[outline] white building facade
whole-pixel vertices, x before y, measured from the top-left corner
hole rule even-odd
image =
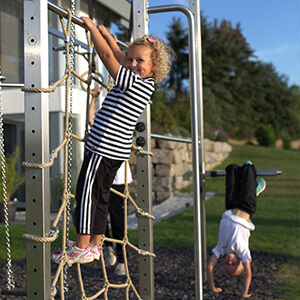
[[[2,95],[4,122],[5,148],[6,155],[12,153],[17,145],[21,149],[18,167],[18,172],[25,172],[20,162],[24,161],[25,144],[24,131],[24,94],[21,89],[24,85],[24,56],[23,13],[23,0],[1,0],[0,13],[0,49],[1,75],[6,76],[1,89]],[[75,0],[76,16],[91,16],[97,24],[103,24],[109,28],[116,28],[121,25],[128,29],[130,23],[131,3],[127,0]],[[62,29],[57,15],[49,10],[48,14],[49,22],[49,30],[48,34],[49,42],[49,86],[63,76],[65,71],[65,57],[64,50],[60,49],[63,44]],[[65,87],[63,82],[49,97],[50,147],[49,152],[56,148],[62,141],[64,137],[65,115]],[[74,79],[72,91],[72,131],[80,137],[84,137],[86,118],[86,102],[87,96],[78,79]],[[79,26],[75,26],[75,71],[81,75],[88,70],[88,63],[84,56],[87,51],[86,46],[86,37],[84,29]],[[55,196],[55,190],[59,180],[56,180],[63,174],[63,152],[59,154],[50,170],[51,178],[51,191],[53,191],[51,208],[55,210],[58,206],[58,200]],[[73,141],[72,154],[72,184],[76,185],[76,178],[80,168],[83,154],[83,143]],[[25,194],[23,185],[13,197],[18,197],[20,210],[25,208]],[[108,75],[96,56],[95,61],[95,68],[104,76],[106,85],[108,81]],[[71,8],[71,0],[53,0],[52,3],[64,8]],[[106,91],[102,90],[102,98]],[[77,45],[82,43],[82,47]]]

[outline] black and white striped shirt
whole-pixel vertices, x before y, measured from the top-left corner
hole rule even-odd
[[[107,95],[103,103],[101,108],[96,115],[93,125],[91,128],[89,137],[86,143],[85,147],[91,151],[112,159],[121,160],[128,160],[130,155],[134,129],[139,117],[144,110],[154,91],[154,78],[151,77],[143,79],[138,75],[127,69],[122,66],[120,66],[116,79],[116,84]]]

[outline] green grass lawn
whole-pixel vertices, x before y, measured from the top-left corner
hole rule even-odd
[[[282,299],[300,299],[300,287],[299,283],[300,275],[300,165],[300,153],[296,151],[269,148],[247,145],[242,146],[234,146],[232,153],[216,170],[224,170],[227,165],[234,162],[240,165],[247,159],[251,160],[258,170],[282,170],[282,175],[271,177],[265,177],[267,184],[266,190],[258,197],[257,210],[252,219],[256,227],[255,231],[251,232],[250,243],[250,249],[253,250],[275,253],[284,255],[287,259],[287,263],[281,267],[278,279],[281,284],[281,288],[284,294]],[[159,246],[172,247],[193,246],[194,229],[193,216],[193,208],[191,207],[181,213],[169,219],[157,222],[154,226],[154,245]],[[225,208],[225,177],[220,177],[216,178],[206,178],[206,190],[216,192],[216,195],[206,202],[206,228],[207,246],[214,247],[217,243],[219,224],[222,214]],[[137,232],[130,232],[132,240],[136,240]]]
[[[234,162],[240,165],[246,159],[251,160],[258,170],[267,170],[278,169],[282,171],[282,175],[273,177],[265,177],[267,184],[267,188],[258,198],[257,210],[252,220],[257,228],[251,234],[249,249],[281,254],[287,257],[287,262],[282,267],[278,276],[283,293],[283,299],[300,299],[300,287],[299,283],[300,273],[300,169],[300,153],[296,151],[246,145],[244,146],[233,146],[233,150],[229,157],[215,169],[224,170],[227,165]],[[157,222],[154,226],[154,244],[158,246],[173,247],[194,246],[194,240],[193,208],[191,207],[181,213],[169,219]],[[219,222],[224,209],[225,177],[206,178],[206,191],[216,191],[216,195],[206,202],[206,214],[207,246],[212,247],[216,245],[217,241]],[[11,226],[11,242],[13,262],[25,259],[25,240],[21,237],[25,230],[25,226]],[[1,241],[0,246],[0,265],[6,264],[6,251],[4,226],[0,226]],[[129,230],[130,241],[137,244],[137,231]],[[71,227],[70,239],[74,239],[75,235],[74,229]],[[56,249],[59,245],[61,240],[57,240],[51,249]]]

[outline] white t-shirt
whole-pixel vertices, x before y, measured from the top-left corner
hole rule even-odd
[[[127,182],[128,184],[133,182],[132,176],[130,168],[128,161],[124,161],[121,165],[117,172],[113,182],[113,185],[118,185],[125,184],[125,162],[127,165]]]
[[[216,247],[212,250],[218,259],[219,258],[233,251],[242,261],[244,264],[249,258],[251,261],[251,256],[249,247],[249,243],[250,231],[254,231],[255,227],[251,220],[247,221],[240,217],[236,216],[232,214],[231,210],[228,210],[223,213],[221,222],[220,222],[218,243]]]

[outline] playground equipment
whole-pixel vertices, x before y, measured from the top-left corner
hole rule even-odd
[[[133,38],[137,37],[147,33],[147,13],[161,13],[173,11],[180,11],[187,17],[189,28],[189,51],[190,55],[192,136],[191,140],[178,139],[179,142],[192,142],[193,153],[194,203],[195,241],[195,279],[196,299],[202,299],[202,285],[206,255],[205,221],[205,176],[210,176],[214,173],[206,173],[203,156],[203,119],[201,65],[200,16],[199,1],[190,0],[190,8],[178,5],[148,8],[144,0],[133,0]],[[48,87],[48,36],[44,33],[48,32],[48,9],[54,11],[61,17],[70,17],[66,11],[45,0],[37,1],[24,1],[25,81],[25,118],[26,162],[35,165],[41,165],[48,164],[49,150],[49,139],[47,135],[49,127],[48,112],[48,95],[41,92],[41,87]],[[26,206],[27,210],[26,225],[27,234],[37,236],[48,239],[50,231],[50,214],[49,169],[45,168],[28,168],[26,172]],[[27,299],[50,299],[51,295],[50,285],[50,243],[27,239]],[[138,195],[141,210],[151,213],[152,209],[151,196],[152,187],[151,176],[151,147],[150,141],[152,136],[150,125],[150,109],[148,105],[140,119],[143,130],[138,131],[137,140],[142,141],[143,148],[137,143],[138,156],[137,160]],[[153,256],[149,256],[140,258],[140,285],[142,299],[154,299],[154,269]],[[153,235],[151,218],[139,218],[139,246],[153,253]],[[76,24],[83,27],[83,22],[73,14],[70,19]],[[70,43],[70,36],[66,34],[65,41]],[[156,135],[157,139],[166,137]],[[51,92],[51,88],[45,91]]]
[[[180,10],[188,16],[190,35],[189,41],[191,57],[190,66],[193,74],[191,84],[193,135],[194,189],[196,258],[197,262],[196,275],[196,286],[197,294],[201,294],[202,282],[201,248],[200,211],[204,213],[204,209],[200,210],[201,199],[204,195],[204,187],[202,179],[202,196],[200,192],[200,177],[204,177],[203,159],[198,156],[202,154],[202,132],[202,121],[198,119],[198,109],[202,110],[201,93],[198,88],[201,84],[200,75],[201,64],[200,59],[200,23],[193,19],[200,18],[199,2],[195,1],[189,1],[194,10],[194,13],[182,6],[170,6],[166,8],[154,8],[151,13]],[[46,59],[48,49],[47,41],[43,32],[47,32],[47,5],[52,10],[54,6],[44,0],[37,3],[33,1],[24,1],[25,47],[25,87],[33,89],[46,86],[48,81],[47,75],[48,71]],[[49,154],[48,150],[49,142],[45,140],[49,125],[47,118],[47,99],[45,93],[31,93],[27,88],[25,96],[26,107],[25,112],[26,162],[44,164]],[[42,169],[26,171],[26,185],[38,187],[33,191],[28,190],[26,206],[28,211],[29,220],[36,220],[33,224],[26,222],[27,234],[35,234],[42,237],[49,233],[49,217],[45,213],[49,208],[50,203],[48,190],[42,188],[49,182],[49,171]],[[138,197],[143,199],[141,209],[151,213],[151,195],[150,156],[145,154],[150,153],[150,109],[147,107],[140,121],[145,124],[145,130],[138,135],[145,140],[144,151],[137,157],[137,171],[140,182],[138,182]],[[39,266],[43,266],[42,270],[37,267],[37,261],[28,260],[27,277],[33,280],[28,280],[27,296],[34,295],[44,295],[49,294],[48,280],[45,272],[49,269],[49,261],[42,265],[42,261],[46,261],[50,250],[48,245],[36,245],[28,240],[27,245],[27,251],[31,251],[32,246],[41,260]],[[145,1],[133,1],[133,10],[134,14],[133,23],[133,38],[147,33],[147,9]],[[153,275],[153,258],[149,257],[140,261],[140,267],[147,276],[140,280],[141,288],[146,294],[143,298],[148,299],[153,299],[154,282]],[[139,234],[139,243],[144,245],[151,252],[153,248],[152,229],[152,222],[148,219],[139,219],[139,232],[143,232],[143,235]],[[76,24],[82,26],[82,21],[73,15],[71,20]],[[30,212],[40,212],[41,218],[37,220]],[[42,128],[36,134],[32,135],[32,130],[37,127]],[[40,145],[33,149],[33,145]],[[34,76],[31,75],[34,68]],[[39,202],[35,199],[40,197]],[[32,51],[34,47],[34,56]]]
[[[70,127],[68,122],[70,114],[70,108],[69,103],[71,103],[70,98],[69,83],[71,73],[72,74],[88,85],[87,92],[87,106],[89,102],[91,78],[91,69],[92,47],[88,33],[86,34],[88,43],[89,55],[89,66],[88,79],[86,80],[77,74],[71,66],[70,62],[70,27],[73,17],[70,11],[66,11],[50,3],[47,5],[59,15],[65,38],[66,62],[65,75],[60,79],[48,88],[37,87],[33,84],[28,86],[25,79],[25,86],[24,91],[27,93],[48,93],[55,89],[57,85],[65,80],[66,92],[66,106],[65,110],[66,116],[65,133],[65,137],[62,143],[51,153],[49,162],[42,163],[30,161],[22,164],[28,168],[39,169],[43,169],[51,166],[59,150],[64,146],[64,155],[65,163],[64,178],[65,184],[67,181],[67,161],[69,157],[69,153],[68,146],[70,142],[70,138],[74,138],[80,141],[86,140],[76,136],[70,131]],[[63,255],[52,284],[51,291],[51,297],[55,297],[57,291],[56,286],[59,277],[63,282],[63,268],[66,264],[65,248],[68,243],[66,236],[66,216],[68,212],[66,208],[69,202],[69,197],[74,197],[65,186],[63,198],[63,202],[53,226],[56,227],[60,216],[63,215],[64,222],[63,231],[63,240],[62,251]],[[31,240],[35,243],[40,242],[49,242],[56,237],[56,233],[51,232],[42,236],[32,232],[28,232],[28,228],[25,236],[28,240],[28,244]],[[44,283],[44,291],[39,291],[43,288],[40,286],[41,282],[37,283],[35,282],[41,279],[37,277],[33,285],[32,283],[31,290],[27,285],[27,297],[29,298],[38,295],[42,295],[47,298],[47,285]],[[107,287],[118,287],[115,285],[110,284],[105,273],[105,266],[102,254],[101,258],[105,280],[106,287],[102,289],[91,298],[92,299],[104,293],[106,298]],[[146,256],[156,256],[148,251],[138,249],[128,242],[126,234],[123,241],[126,246],[128,245],[137,250],[139,254]],[[127,289],[127,294],[130,286],[140,300],[140,298],[129,277],[125,284],[119,286]],[[29,266],[29,270],[33,268],[34,273],[30,274],[31,280],[36,274],[38,268],[45,267],[37,262],[33,262],[33,267]],[[78,275],[83,296],[86,298],[81,278],[80,265],[77,265],[78,269]],[[142,208],[137,211],[146,218],[152,219],[151,215],[147,213],[143,213]],[[60,294],[62,298],[64,294],[63,284],[61,284]],[[49,281],[47,274],[45,273],[44,282]],[[83,27],[83,22],[77,18],[77,22]],[[63,18],[69,19],[66,26]],[[35,129],[32,129],[31,133],[35,133]],[[131,199],[127,194],[125,198]],[[111,239],[110,241],[120,242]],[[31,178],[36,180],[36,177]],[[33,110],[35,111],[35,106]]]

